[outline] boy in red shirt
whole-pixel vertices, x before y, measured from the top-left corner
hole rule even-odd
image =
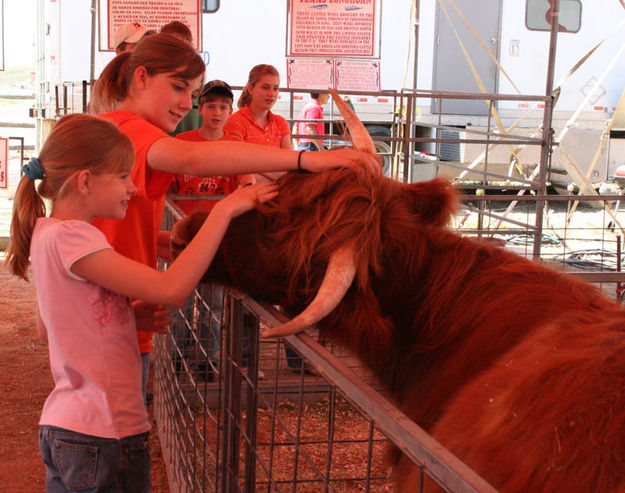
[[[205,84],[198,100],[198,111],[202,119],[202,126],[197,129],[178,134],[176,138],[189,141],[225,140],[239,140],[225,135],[223,128],[232,112],[233,94],[229,85],[221,80],[214,80]],[[231,193],[240,186],[254,182],[253,175],[240,175],[223,177],[219,176],[201,177],[187,175],[175,174],[171,189],[173,193],[181,195],[226,195]],[[180,200],[175,203],[188,214],[196,210],[210,210],[214,204],[215,200]]]
[[[190,368],[203,380],[213,381],[213,373],[219,366],[218,355],[220,344],[220,330],[224,291],[218,284],[197,286],[200,294],[207,302],[211,308],[207,320],[198,320],[198,340],[204,349],[193,354],[192,350],[196,344],[185,322],[176,311],[172,318],[172,330],[178,345]],[[224,140],[233,140],[224,134],[223,128],[232,111],[233,95],[230,85],[220,80],[214,80],[205,84],[198,100],[198,111],[202,119],[202,127],[178,134],[176,138],[189,141]],[[235,191],[238,187],[253,183],[254,175],[216,176],[203,177],[175,174],[170,190],[177,195],[208,195],[207,200],[176,200],[176,205],[187,214],[197,210],[211,210],[220,196],[227,195]],[[182,310],[184,317],[193,325],[193,306],[195,297],[191,296]],[[176,367],[181,370],[179,362]],[[206,358],[202,353],[206,352]]]

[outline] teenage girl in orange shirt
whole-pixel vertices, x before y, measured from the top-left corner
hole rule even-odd
[[[278,100],[279,90],[279,74],[276,68],[271,65],[261,64],[252,68],[249,74],[247,83],[243,90],[238,102],[239,110],[231,115],[224,129],[225,133],[233,136],[245,142],[286,149],[292,149],[289,126],[287,121],[282,117],[273,113],[271,109]]]

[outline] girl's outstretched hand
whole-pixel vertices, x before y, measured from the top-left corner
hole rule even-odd
[[[228,211],[231,217],[235,217],[255,208],[258,204],[263,203],[276,197],[279,192],[279,186],[274,182],[260,182],[262,183],[252,184],[240,187],[225,198],[219,201],[215,206]]]
[[[380,157],[366,152],[358,151],[348,148],[333,150],[326,152],[305,152],[301,157],[301,164],[303,169],[313,172],[319,172],[334,168],[362,166],[377,176],[381,175],[382,169],[382,163]]]

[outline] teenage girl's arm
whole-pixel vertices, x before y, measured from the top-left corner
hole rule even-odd
[[[74,274],[120,294],[155,304],[160,303],[171,306],[181,307],[201,278],[212,260],[232,218],[252,209],[257,203],[269,200],[278,194],[277,184],[268,182],[240,188],[216,204],[197,235],[173,263],[167,271],[160,272],[117,253],[112,249],[98,251],[84,257],[73,264],[71,270]]]
[[[253,144],[231,141],[222,141],[193,142],[169,137],[164,137],[153,143],[147,152],[147,162],[152,169],[202,176],[244,174],[296,170],[299,152]],[[381,169],[377,160],[370,154],[350,149],[341,149],[321,153],[317,152],[305,153],[301,158],[301,167],[307,171],[318,172],[333,168],[363,166],[376,174],[381,174]]]
[[[286,172],[280,171],[282,172],[265,172],[261,174],[257,178],[258,183],[267,179],[276,180],[282,176]],[[280,143],[280,148],[282,149],[293,150],[291,139],[291,134],[286,134],[288,135],[283,136]]]

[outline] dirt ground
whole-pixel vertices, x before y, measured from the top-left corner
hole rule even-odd
[[[45,470],[38,450],[38,420],[45,398],[54,386],[48,364],[47,346],[37,336],[35,328],[35,293],[33,285],[10,275],[4,267],[0,268],[0,491],[27,493],[45,491]],[[166,473],[154,423],[151,437],[152,461],[152,491],[158,493],[169,491]],[[5,259],[0,255],[0,266]]]

